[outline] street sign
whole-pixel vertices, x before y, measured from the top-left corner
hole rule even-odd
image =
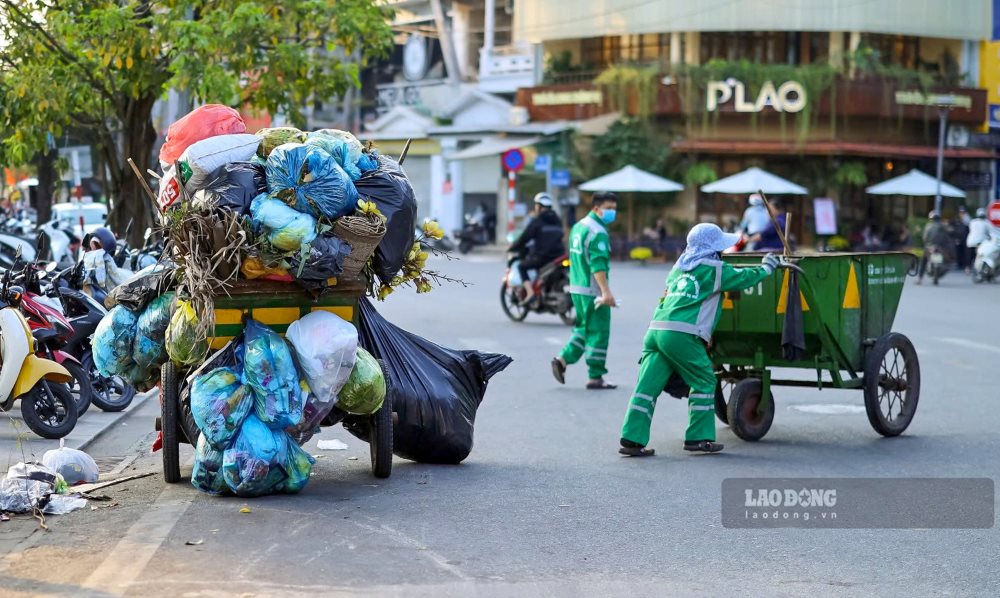
[[[987,210],[987,217],[993,226],[1000,228],[1000,201],[995,201],[990,204]]]
[[[508,171],[517,172],[521,170],[525,164],[524,154],[518,149],[512,149],[505,152],[502,156],[502,161],[504,166]]]
[[[563,169],[556,170],[553,170],[550,177],[551,185],[557,187],[566,187],[570,186],[571,178],[569,170]]]
[[[541,154],[536,157],[534,164],[534,170],[537,172],[543,172],[548,170],[551,166],[551,156],[547,154]]]

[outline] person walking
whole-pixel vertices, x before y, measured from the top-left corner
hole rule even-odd
[[[572,227],[569,240],[570,280],[569,290],[576,314],[576,322],[571,338],[562,351],[551,363],[553,375],[560,384],[564,384],[567,367],[585,357],[589,379],[585,388],[596,390],[613,389],[617,387],[603,378],[607,374],[606,361],[610,330],[611,308],[618,305],[610,289],[608,276],[610,264],[611,247],[608,226],[616,219],[617,195],[607,192],[593,194],[591,211]]]
[[[755,238],[759,235],[767,228],[771,226],[770,218],[761,195],[754,193],[748,197],[749,204],[738,227],[745,233],[748,238]],[[754,250],[753,242],[749,242],[747,250]]]
[[[715,370],[706,348],[722,313],[722,293],[751,287],[772,274],[782,261],[771,253],[764,256],[761,266],[738,268],[721,261],[721,252],[734,244],[740,235],[723,232],[716,224],[702,223],[692,228],[687,237],[687,246],[668,276],[665,290],[644,339],[638,381],[628,407],[621,432],[619,453],[628,456],[652,456],[656,451],[647,448],[656,401],[673,374],[678,375],[690,389],[689,400],[689,421],[684,440],[684,450],[709,453],[721,451],[724,445],[715,442],[714,403],[716,384]]]

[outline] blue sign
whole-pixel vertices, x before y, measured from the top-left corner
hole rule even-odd
[[[992,103],[988,105],[988,120],[990,128],[1000,128],[1000,104],[992,104]]]
[[[525,164],[524,154],[518,149],[513,149],[506,152],[502,155],[502,162],[507,170],[516,172],[522,169]]]
[[[563,169],[557,169],[552,172],[550,177],[551,185],[557,187],[569,187],[571,182],[570,171]]]
[[[534,170],[537,172],[543,172],[549,170],[551,166],[551,156],[546,154],[541,154],[536,157],[534,165]]]

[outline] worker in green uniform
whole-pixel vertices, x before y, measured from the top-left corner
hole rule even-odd
[[[761,267],[738,268],[721,261],[721,252],[735,244],[741,236],[725,233],[715,224],[703,223],[695,226],[687,235],[687,246],[666,280],[666,290],[655,311],[653,320],[645,336],[638,381],[627,411],[621,435],[621,454],[629,456],[651,456],[655,451],[647,448],[654,409],[657,399],[675,372],[689,387],[689,423],[685,435],[684,450],[697,452],[719,452],[724,446],[715,442],[714,401],[716,382],[713,365],[706,349],[722,311],[721,293],[750,288],[771,274],[782,262],[772,254],[765,255]]]
[[[611,308],[618,305],[610,290],[608,278],[611,247],[608,227],[616,218],[617,198],[613,193],[600,192],[593,195],[591,211],[571,228],[569,249],[570,265],[570,284],[569,289],[576,313],[576,323],[571,338],[560,354],[552,360],[552,372],[559,383],[564,384],[567,366],[585,357],[589,375],[586,389],[613,389],[617,386],[605,380],[607,350],[609,341]]]

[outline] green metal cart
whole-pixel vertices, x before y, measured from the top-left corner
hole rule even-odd
[[[344,281],[318,297],[292,285],[258,280],[250,281],[240,280],[230,289],[228,295],[216,297],[213,304],[216,322],[211,345],[213,350],[220,349],[242,332],[244,318],[252,318],[283,335],[291,323],[310,312],[319,310],[331,312],[357,325],[359,298],[365,293],[361,281]],[[165,482],[174,483],[180,481],[179,445],[182,441],[195,445],[200,434],[190,410],[188,381],[196,369],[182,370],[169,361],[161,367],[160,391],[161,414],[156,429],[162,432],[162,454]],[[391,394],[388,390],[380,410],[369,416],[350,415],[336,409],[323,422],[324,426],[342,423],[346,426],[368,427],[373,475],[380,478],[390,477],[392,467],[393,421]]]
[[[920,370],[917,354],[909,338],[891,329],[907,274],[912,272],[918,262],[916,256],[901,252],[820,254],[796,259],[799,297],[788,296],[795,270],[783,269],[752,288],[725,294],[721,319],[713,337],[711,356],[717,369],[716,414],[742,440],[757,441],[769,431],[775,412],[772,386],[862,389],[868,418],[874,430],[885,436],[898,436],[908,427],[916,410],[920,387]],[[788,360],[781,344],[790,302],[798,300],[806,348]],[[814,369],[816,380],[773,378],[771,368]],[[725,255],[725,261],[734,265],[759,265],[760,255]]]

